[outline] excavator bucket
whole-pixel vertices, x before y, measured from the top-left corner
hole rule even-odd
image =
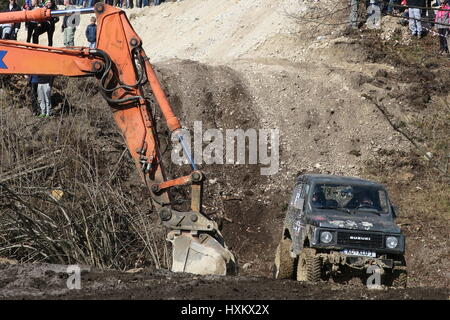
[[[185,272],[203,275],[209,274],[226,275],[237,275],[237,266],[233,254],[222,244],[216,239],[210,235],[204,233],[199,236],[193,235],[188,232],[184,232],[176,236],[170,232],[167,239],[172,243],[173,251],[172,271],[177,272]]]

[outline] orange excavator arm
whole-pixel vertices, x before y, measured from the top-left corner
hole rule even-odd
[[[97,20],[97,49],[78,47],[56,48],[8,40],[0,40],[0,74],[24,74],[76,76],[94,76],[98,78],[101,93],[111,108],[116,123],[121,131],[141,178],[148,188],[155,207],[164,225],[171,230],[168,234],[168,239],[173,246],[172,270],[200,274],[230,274],[236,271],[234,256],[227,248],[215,222],[204,216],[201,211],[201,197],[203,174],[191,163],[194,170],[190,175],[172,180],[167,180],[163,169],[154,117],[151,111],[149,98],[145,88],[149,88],[160,109],[171,132],[177,135],[181,126],[171,107],[151,65],[142,47],[142,41],[131,26],[124,11],[98,2],[94,8],[51,11],[45,8],[9,13],[0,13],[0,24],[7,23],[48,20],[56,16],[65,16],[73,14],[95,13]],[[191,211],[183,212],[172,209],[168,191],[170,187],[182,185],[191,185]]]

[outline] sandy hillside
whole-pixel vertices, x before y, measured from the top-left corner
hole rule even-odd
[[[284,179],[291,179],[298,171],[311,170],[358,175],[358,164],[354,160],[363,161],[382,146],[401,146],[403,142],[375,110],[373,106],[365,101],[358,84],[361,73],[372,75],[378,70],[387,67],[383,65],[347,63],[354,57],[358,63],[358,53],[347,49],[345,41],[336,37],[337,30],[333,31],[318,29],[313,32],[291,17],[310,9],[315,4],[308,1],[231,0],[227,1],[203,0],[188,0],[178,3],[164,3],[157,7],[138,8],[126,11],[133,26],[143,40],[144,47],[152,62],[158,64],[175,59],[187,59],[211,65],[223,65],[234,69],[250,89],[256,114],[261,114],[261,126],[280,129],[283,158],[280,173]],[[75,40],[75,45],[87,45],[84,33],[91,15],[83,15]],[[62,45],[62,35],[57,24],[54,43]],[[355,149],[362,154],[357,160],[348,153]],[[41,37],[41,43],[46,43],[45,37]],[[370,133],[364,128],[370,124]]]
[[[281,33],[288,33],[294,30],[292,21],[286,21],[286,13],[298,11],[302,6],[296,1],[283,0],[276,3],[265,0],[235,0],[223,1],[201,0],[189,0],[176,3],[164,3],[156,7],[137,8],[125,10],[135,29],[142,39],[147,53],[154,62],[175,58],[188,59],[216,64],[236,59],[252,52],[271,36]],[[91,15],[81,15],[80,27],[76,31],[75,45],[86,46],[87,42],[84,33],[89,22]],[[62,33],[60,29],[61,21],[57,26],[54,39],[55,46],[63,46],[63,41]],[[26,35],[23,29],[19,38],[24,41]],[[41,43],[46,45],[46,38],[42,35]]]

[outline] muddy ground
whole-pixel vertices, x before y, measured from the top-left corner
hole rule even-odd
[[[265,19],[252,20],[245,16],[240,18],[238,31],[233,29],[233,24],[222,24],[236,48],[228,56],[218,34],[210,30],[203,18],[221,22],[238,17],[240,11],[229,3],[223,3],[225,15],[192,17],[193,29],[187,24],[177,24],[173,30],[166,30],[160,20],[184,19],[182,3],[161,6],[162,15],[150,8],[147,13],[153,16],[166,39],[161,39],[159,50],[146,49],[157,62],[155,66],[175,112],[186,127],[192,129],[194,121],[201,120],[204,128],[281,128],[280,171],[274,176],[261,176],[259,165],[203,165],[206,174],[204,208],[205,215],[220,222],[225,240],[237,258],[241,273],[238,277],[202,277],[155,270],[155,260],[163,268],[169,267],[167,246],[163,243],[164,233],[151,209],[151,204],[109,115],[109,111],[91,80],[57,80],[56,118],[37,121],[20,97],[25,95],[24,83],[2,89],[2,106],[8,106],[0,119],[8,134],[8,145],[0,156],[2,163],[0,174],[7,173],[26,158],[61,149],[71,151],[59,159],[51,170],[41,171],[28,181],[17,179],[12,187],[37,184],[47,191],[57,187],[67,192],[61,201],[74,214],[82,209],[104,213],[113,212],[115,220],[138,212],[151,227],[157,258],[153,258],[138,237],[128,236],[127,222],[120,225],[127,241],[119,245],[114,258],[88,259],[89,254],[71,255],[64,251],[60,262],[55,257],[43,258],[27,252],[9,251],[21,264],[0,264],[0,298],[63,299],[96,299],[449,299],[450,275],[449,227],[450,195],[448,172],[442,172],[448,145],[448,109],[450,83],[448,58],[437,57],[436,39],[431,36],[412,42],[404,36],[405,31],[390,19],[382,31],[349,31],[342,26],[308,25],[298,17],[288,16],[282,23],[272,16],[275,26],[266,24]],[[398,221],[407,237],[406,259],[409,271],[408,289],[367,290],[358,277],[316,284],[271,280],[273,259],[293,181],[300,173],[327,173],[353,175],[372,179],[385,184],[399,213]],[[66,290],[67,275],[62,264],[86,263],[103,267],[82,274],[82,290]],[[287,9],[268,1],[259,0],[251,3],[242,1],[236,3],[263,15]],[[176,35],[190,33],[206,48],[183,38],[182,46],[170,45],[165,51],[163,41],[176,42]],[[168,176],[179,176],[188,172],[188,166],[179,167],[166,160]],[[205,0],[197,3],[205,13],[216,7],[215,1]],[[183,207],[187,192],[176,188],[174,198]],[[314,17],[325,3],[305,3]],[[169,138],[163,125],[159,123],[162,144]],[[104,193],[108,193],[98,207],[90,203]],[[340,22],[346,18],[342,11],[329,21]],[[433,153],[432,162],[424,158],[423,149]],[[147,27],[144,13],[135,23]],[[244,45],[252,39],[256,46],[249,49]],[[136,273],[122,272],[134,268],[144,268]],[[33,202],[41,208],[49,209],[48,204]],[[188,55],[196,60],[172,59]],[[90,174],[87,179],[82,173],[86,166]],[[83,188],[93,187],[95,192],[85,192]],[[110,198],[109,194],[117,190],[117,197]],[[60,263],[52,266],[41,262]],[[282,1],[286,7],[293,2]],[[167,159],[170,149],[163,153]]]
[[[449,290],[434,288],[418,288],[379,290],[368,290],[364,287],[341,286],[330,284],[318,284],[300,283],[293,281],[280,281],[258,277],[244,277],[196,276],[185,274],[176,274],[162,270],[157,271],[145,270],[132,274],[115,271],[91,270],[84,269],[81,273],[81,290],[68,290],[66,284],[68,276],[65,272],[66,266],[41,264],[5,265],[0,265],[0,298],[7,299],[152,299],[162,300],[181,299],[222,299],[226,300],[279,299],[394,299],[448,299]]]

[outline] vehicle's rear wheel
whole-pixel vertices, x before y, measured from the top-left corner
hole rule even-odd
[[[321,273],[322,265],[320,258],[316,254],[316,250],[311,248],[303,248],[300,254],[297,267],[297,281],[307,281],[316,282],[320,281],[321,277]]]
[[[294,271],[294,258],[292,258],[290,254],[290,250],[292,242],[290,239],[282,239],[279,243],[276,250],[275,262],[274,277],[276,279],[292,279]]]

